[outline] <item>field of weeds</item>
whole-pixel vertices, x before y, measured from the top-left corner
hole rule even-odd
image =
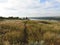
[[[60,45],[60,22],[58,21],[38,21],[34,20],[36,21],[32,20],[2,20],[4,21],[0,21],[0,45]]]

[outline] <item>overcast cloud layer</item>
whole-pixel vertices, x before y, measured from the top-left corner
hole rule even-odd
[[[6,17],[11,16],[16,16],[23,17],[26,16],[24,17],[28,16],[32,16],[30,17],[35,16],[33,17],[38,16],[36,17],[41,16],[60,16],[60,0],[0,0],[0,16],[8,16]]]

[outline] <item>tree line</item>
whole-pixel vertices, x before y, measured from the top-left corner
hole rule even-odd
[[[26,17],[21,18],[19,17],[1,17],[0,15],[0,20],[3,19],[13,19],[24,20],[28,20],[30,18]]]

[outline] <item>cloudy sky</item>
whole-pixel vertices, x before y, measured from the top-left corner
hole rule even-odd
[[[25,17],[28,16],[26,17],[31,16],[32,18],[32,16],[36,17],[35,16],[39,17],[37,16],[60,16],[60,0],[0,0],[0,16],[6,16],[4,17],[13,16]]]

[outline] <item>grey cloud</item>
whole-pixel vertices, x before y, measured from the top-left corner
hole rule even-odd
[[[17,10],[19,9],[13,8],[4,8],[7,10]]]
[[[4,3],[9,1],[8,0],[0,0],[0,3]]]

